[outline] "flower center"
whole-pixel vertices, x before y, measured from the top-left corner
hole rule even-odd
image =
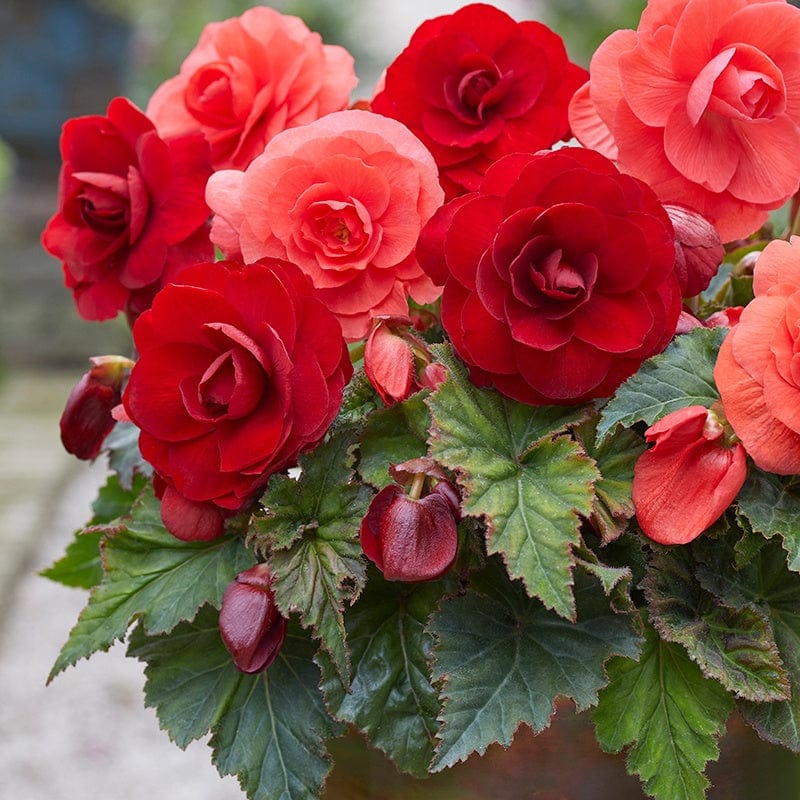
[[[242,115],[236,110],[248,108],[247,102],[255,95],[255,79],[246,63],[242,62],[234,75],[232,67],[224,62],[213,62],[203,66],[194,73],[187,84],[184,94],[184,102],[188,111],[200,124],[215,128],[225,128],[238,121]],[[234,77],[236,82],[232,87]]]
[[[327,200],[315,202],[309,205],[301,226],[301,236],[330,259],[349,257],[360,252],[369,241],[372,234],[372,222],[364,206],[354,197],[346,200]]]

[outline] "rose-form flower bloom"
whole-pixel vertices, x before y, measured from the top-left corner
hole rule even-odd
[[[438,298],[440,291],[422,271],[413,253],[420,230],[444,200],[431,154],[401,123],[370,112],[353,110],[334,113],[308,125],[279,133],[245,172],[229,170],[218,171],[209,181],[206,198],[216,215],[211,237],[229,258],[238,253],[248,262],[267,256],[287,258],[309,275],[321,298],[340,320],[345,337],[352,342],[368,335],[372,316],[408,314],[407,294],[422,305]]]
[[[120,403],[123,383],[128,371],[133,365],[132,360],[119,356],[98,356],[90,358],[92,366],[71,390],[60,420],[61,439],[66,451],[81,459],[92,460],[99,454],[103,442],[116,423],[111,411]]]
[[[722,399],[727,419],[757,466],[769,472],[788,475],[800,473],[800,373],[797,354],[800,349],[800,237],[792,237],[790,242],[776,240],[769,243],[756,262],[753,285],[755,297],[743,310],[738,324],[732,327],[719,352],[714,371],[714,377]]]
[[[645,432],[645,439],[656,444],[639,458],[634,469],[632,496],[638,522],[644,534],[660,544],[685,544],[696,538],[721,516],[739,492],[746,478],[746,453],[741,443],[727,444],[724,428],[713,411],[701,406],[690,406],[666,415]]]
[[[372,110],[404,122],[426,145],[436,159],[448,199],[476,188],[489,165],[501,156],[518,151],[531,152],[549,147],[569,134],[567,110],[571,96],[587,78],[586,70],[570,62],[560,37],[538,21],[517,22],[505,13],[486,4],[471,4],[453,13],[426,21],[414,33],[408,45],[387,70],[371,104]]]
[[[619,160],[620,168],[648,183],[663,200],[691,206],[716,226],[724,242],[749,235],[767,219],[768,211],[782,205],[799,188],[800,169],[800,10],[780,0],[650,0],[636,31],[618,30],[602,43],[592,58],[590,82],[577,92],[570,108],[571,128],[581,142]]]
[[[436,579],[449,569],[455,559],[458,543],[457,525],[460,503],[456,489],[449,482],[443,481],[435,485],[430,493],[421,498],[409,496],[399,484],[391,484],[382,489],[373,499],[360,527],[360,541],[365,555],[376,564],[387,580],[414,582]]]
[[[364,370],[370,382],[387,406],[403,400],[424,387],[433,389],[446,378],[445,368],[440,364],[432,363],[432,358],[425,343],[411,332],[412,321],[410,317],[380,317],[375,319],[373,328],[365,344],[364,357]]]
[[[237,668],[243,673],[254,674],[266,670],[276,658],[285,640],[288,620],[278,611],[271,588],[272,577],[267,564],[259,564],[239,574],[226,588],[223,594],[219,618],[219,625],[221,637]]]
[[[661,351],[673,336],[680,310],[680,293],[674,269],[675,256],[674,233],[666,212],[650,189],[635,178],[620,174],[612,163],[594,151],[564,147],[556,152],[505,156],[490,169],[479,191],[456,199],[442,208],[423,232],[417,252],[422,264],[437,282],[446,279],[442,302],[442,321],[459,356],[469,365],[471,378],[477,385],[488,385],[519,401],[537,404],[567,404],[610,395],[648,357]]]
[[[352,56],[342,47],[323,44],[319,34],[311,32],[300,18],[284,15],[267,6],[256,6],[239,17],[209,24],[204,29],[198,43],[182,64],[179,74],[163,83],[152,96],[146,111],[164,136],[200,130],[210,143],[214,169],[244,168],[259,154],[270,139],[284,129],[306,124],[328,113],[345,108],[356,82]]]
[[[249,505],[273,473],[295,464],[298,453],[316,444],[326,432],[341,404],[343,388],[353,372],[338,322],[315,296],[311,284],[294,265],[273,259],[246,266],[224,262],[199,264],[182,272],[181,283],[167,286],[156,296],[152,308],[138,319],[132,331],[139,356],[123,395],[124,409],[141,431],[139,443],[141,453],[159,474],[163,522],[173,534],[182,539],[211,539],[222,532],[224,517]]]
[[[58,208],[41,235],[44,249],[62,260],[66,286],[72,290],[79,315],[88,320],[105,320],[123,310],[133,317],[149,305],[155,292],[187,265],[213,258],[213,247],[209,241],[207,221],[210,213],[204,199],[205,183],[211,171],[207,144],[198,133],[170,139],[160,139],[152,122],[125,98],[115,98],[108,106],[107,115],[78,117],[64,123],[60,144],[63,162],[59,180]]]

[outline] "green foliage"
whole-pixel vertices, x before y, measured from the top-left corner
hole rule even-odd
[[[251,524],[251,540],[261,551],[269,551],[276,603],[286,617],[296,609],[304,626],[310,627],[334,661],[341,680],[348,685],[350,668],[343,613],[345,602],[352,603],[363,588],[365,575],[358,535],[360,524],[373,495],[370,489],[353,481],[351,450],[354,442],[353,431],[342,430],[311,453],[300,458],[301,473],[298,480],[285,476],[275,476],[270,482],[262,500],[267,511],[256,516]]]
[[[463,491],[462,513],[483,519],[487,526],[487,552],[502,554],[511,578],[522,578],[528,592],[565,618],[574,619],[575,607],[572,592],[573,547],[579,545],[579,516],[591,514],[594,484],[599,476],[593,463],[570,436],[556,433],[588,416],[584,407],[533,407],[511,401],[490,390],[476,388],[469,382],[465,368],[443,346],[436,349],[450,376],[428,399],[432,417],[430,448],[432,456],[455,472]]]
[[[650,426],[659,418],[673,411],[692,405],[710,406],[720,398],[713,379],[713,370],[719,348],[728,332],[726,328],[698,328],[688,333],[677,336],[664,352],[644,362],[640,370],[625,382],[603,409],[597,436],[602,439],[618,425],[629,427],[642,420]]]
[[[629,746],[627,762],[629,772],[640,775],[646,792],[659,800],[703,800],[708,782],[704,775],[705,764],[719,757],[717,740],[724,730],[726,720],[733,707],[732,699],[717,682],[704,677],[699,667],[691,661],[681,646],[661,640],[655,630],[648,626],[643,650],[637,662],[627,658],[614,659],[608,663],[609,685],[600,692],[598,705],[593,714],[598,741],[604,750],[616,753]]]
[[[432,686],[428,664],[433,638],[424,627],[445,591],[455,589],[454,580],[446,579],[430,583],[412,584],[385,581],[377,570],[371,569],[365,592],[347,616],[347,634],[352,652],[353,676],[350,691],[346,692],[326,659],[322,659],[324,680],[323,685],[329,709],[336,719],[356,725],[367,737],[371,744],[386,753],[402,771],[424,776],[434,754],[434,738],[438,728],[437,718],[440,708],[437,694]]]
[[[239,537],[222,537],[210,542],[184,542],[171,535],[161,524],[159,503],[148,489],[135,504],[131,518],[120,531],[102,540],[103,578],[92,590],[88,602],[60,653],[50,674],[49,680],[69,666],[99,650],[107,650],[114,641],[123,638],[131,623],[139,617],[147,633],[157,634],[169,631],[182,621],[192,619],[200,606],[206,603],[218,606],[224,589],[240,571],[252,566],[255,561]]]
[[[440,770],[467,758],[473,752],[483,753],[496,740],[507,747],[520,723],[526,723],[537,733],[548,727],[554,700],[561,695],[572,698],[580,711],[597,703],[597,692],[607,682],[603,664],[613,655],[636,656],[639,642],[628,616],[614,613],[596,580],[576,571],[577,622],[570,623],[544,607],[539,601],[528,596],[519,582],[510,582],[495,558],[480,581],[464,595],[447,599],[429,624],[437,642],[434,651],[434,680],[442,682],[442,726],[434,770]]]
[[[318,688],[319,672],[312,660],[313,646],[299,626],[290,625],[285,642],[277,658],[265,673],[245,676],[235,668],[219,636],[217,612],[206,605],[192,622],[184,622],[168,635],[147,636],[140,624],[132,633],[128,654],[146,662],[146,705],[155,707],[161,725],[181,748],[210,731],[213,760],[221,775],[236,775],[250,800],[314,800],[320,796],[330,763],[324,740],[342,733],[342,727],[329,719]]]

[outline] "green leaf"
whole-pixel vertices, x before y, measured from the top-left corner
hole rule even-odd
[[[656,549],[644,587],[652,621],[663,639],[683,645],[692,659],[698,664],[706,676],[717,680],[727,689],[740,697],[758,702],[789,699],[789,681],[780,658],[768,618],[758,609],[748,606],[737,608],[723,605],[702,588],[694,576],[695,563],[690,548]]]
[[[788,481],[775,475],[764,472],[751,465],[746,481],[737,498],[740,512],[745,516],[753,530],[769,538],[779,535],[787,555],[788,569],[800,573],[800,496],[787,486]]]
[[[628,771],[641,777],[646,792],[659,800],[702,800],[709,784],[703,773],[707,762],[719,758],[717,739],[724,733],[726,720],[733,707],[732,699],[719,683],[704,677],[698,666],[691,661],[681,646],[661,640],[656,632],[648,626],[646,630],[646,643],[638,661],[624,658],[614,659],[608,663],[609,685],[600,692],[598,705],[593,714],[598,742],[604,750],[615,753],[630,745],[627,760]]]
[[[681,408],[693,405],[710,406],[720,398],[713,379],[713,370],[719,348],[728,332],[726,328],[697,328],[687,334],[678,335],[664,352],[645,361],[639,371],[622,384],[603,410],[597,436],[602,439],[617,425],[628,427],[642,420],[650,425],[666,414]]]
[[[697,567],[696,574],[705,589],[714,593],[725,604],[737,608],[755,607],[769,619],[780,656],[791,682],[791,700],[762,703],[740,701],[739,709],[745,719],[768,741],[785,746],[795,752],[800,752],[800,575],[786,569],[785,553],[776,542],[770,540],[745,567],[738,571],[733,568],[734,555],[718,544],[713,548],[710,544],[705,553],[706,561]]]
[[[133,502],[144,487],[146,480],[143,476],[136,476],[130,489],[126,490],[121,486],[117,477],[112,474],[100,491],[92,506],[94,514],[87,527],[76,531],[73,540],[67,547],[65,554],[51,566],[39,573],[44,577],[67,586],[86,589],[90,589],[101,582],[103,572],[100,547],[103,536],[114,530],[113,524],[120,517],[129,513]]]
[[[120,484],[123,488],[128,489],[132,487],[136,475],[141,475],[148,478],[152,475],[152,467],[142,456],[138,447],[139,429],[131,423],[125,422],[118,422],[104,441],[102,448],[108,452],[108,460],[110,469],[117,473]]]
[[[159,501],[147,489],[136,503],[131,519],[121,531],[103,541],[104,576],[102,582],[95,587],[59,655],[48,680],[69,666],[99,650],[107,650],[114,641],[123,638],[132,621],[140,617],[147,632],[155,634],[170,630],[183,620],[191,620],[201,605],[208,603],[218,606],[225,588],[237,574],[253,565],[254,559],[240,537],[221,537],[210,542],[184,542],[171,535],[161,524]]]
[[[360,425],[367,417],[371,413],[382,406],[381,401],[368,379],[362,368],[355,371],[353,376],[344,390],[342,405],[332,428],[347,427],[354,425]]]
[[[455,589],[454,581],[447,579],[430,583],[412,584],[385,581],[376,570],[372,569],[363,595],[347,615],[347,636],[352,650],[353,676],[349,693],[345,691],[333,670],[323,662],[323,685],[330,712],[339,720],[356,725],[367,737],[371,744],[387,754],[400,770],[421,776],[425,776],[434,753],[434,738],[439,726],[437,720],[440,709],[437,693],[431,685],[430,672],[427,661],[434,640],[424,627],[446,588]]]
[[[428,626],[436,638],[433,680],[443,682],[442,726],[434,772],[466,759],[473,751],[482,754],[495,740],[508,747],[519,724],[525,722],[537,733],[548,727],[555,699],[561,695],[572,698],[580,711],[596,704],[598,690],[607,683],[603,664],[613,655],[636,655],[639,639],[632,631],[630,617],[613,613],[596,580],[576,570],[577,623],[570,623],[542,606],[540,602],[527,596],[519,583],[511,583],[494,560],[480,589],[445,601]]]
[[[146,662],[145,704],[155,707],[160,724],[181,748],[210,731],[214,762],[221,775],[236,775],[250,800],[314,800],[320,797],[331,764],[324,739],[341,734],[343,728],[328,717],[318,688],[319,672],[312,660],[314,645],[297,625],[290,623],[285,643],[274,663],[263,674],[247,675],[238,672],[220,639],[216,611],[206,605],[192,622],[181,623],[169,635],[146,636],[139,625],[132,633],[128,654]]]
[[[532,407],[504,398],[493,390],[479,389],[470,383],[465,369],[445,347],[436,347],[437,354],[448,369],[449,378],[427,399],[432,414],[431,455],[456,473],[458,482],[463,488],[463,513],[486,521],[488,553],[501,553],[511,577],[522,579],[528,592],[565,618],[574,618],[575,608],[572,593],[573,547],[580,543],[579,516],[591,514],[594,481],[599,477],[593,463],[569,436],[554,434],[586,417],[586,407]]]
[[[428,447],[427,442],[427,430],[430,423],[430,415],[422,397],[428,393],[419,392],[404,402],[376,412],[369,417],[360,442],[360,460],[358,470],[364,480],[378,488],[382,488],[392,482],[388,469],[390,462],[395,464],[426,455]]]
[[[303,626],[311,628],[333,660],[343,684],[349,684],[350,662],[343,616],[344,605],[355,601],[364,585],[365,568],[358,536],[361,521],[366,513],[373,494],[368,488],[354,481],[351,452],[355,440],[353,431],[343,430],[300,460],[301,472],[299,480],[277,475],[270,482],[262,501],[266,507],[266,513],[255,517],[251,526],[251,539],[261,550],[271,550],[269,561],[274,578],[273,589],[277,605],[286,617],[293,611],[299,611]]]
[[[620,428],[611,436],[607,436],[599,442],[595,439],[599,418],[594,416],[576,428],[575,433],[587,453],[596,463],[601,475],[596,485],[591,521],[605,544],[617,538],[626,530],[629,520],[635,512],[631,495],[634,465],[647,447],[641,436],[631,429]]]

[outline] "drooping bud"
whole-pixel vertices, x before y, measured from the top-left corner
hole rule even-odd
[[[706,289],[722,263],[725,253],[719,234],[714,226],[703,216],[691,209],[675,204],[664,204],[673,226],[675,234],[676,254],[676,262],[675,269],[683,297],[693,297]]]
[[[123,383],[134,362],[121,356],[110,355],[89,358],[92,366],[82,377],[69,394],[60,422],[61,439],[66,451],[81,459],[92,460],[98,455],[105,439],[116,423],[111,411],[120,403]]]
[[[746,454],[742,444],[735,440],[721,413],[701,406],[690,406],[668,414],[644,432],[647,441],[656,443],[639,458],[634,470],[632,496],[639,526],[648,537],[662,544],[685,544],[696,538],[721,516],[739,492],[747,475]]]
[[[219,618],[220,635],[237,668],[245,674],[254,674],[266,670],[278,655],[286,636],[287,620],[277,609],[271,587],[272,578],[268,565],[261,563],[239,574],[224,590]]]
[[[374,319],[373,328],[366,342],[364,353],[364,367],[367,377],[386,405],[400,402],[422,388],[435,388],[446,376],[445,367],[434,363],[424,342],[412,332],[413,322],[411,318],[400,316],[381,316]]]
[[[360,539],[363,551],[383,573],[386,579],[411,582],[433,580],[445,573],[455,560],[458,544],[457,522],[460,517],[460,498],[457,489],[430,459],[415,459],[392,468],[393,477],[399,482],[385,487],[374,498],[361,524]],[[438,481],[428,493],[424,493],[427,483],[432,478]],[[399,483],[410,483],[411,489],[408,495]]]

